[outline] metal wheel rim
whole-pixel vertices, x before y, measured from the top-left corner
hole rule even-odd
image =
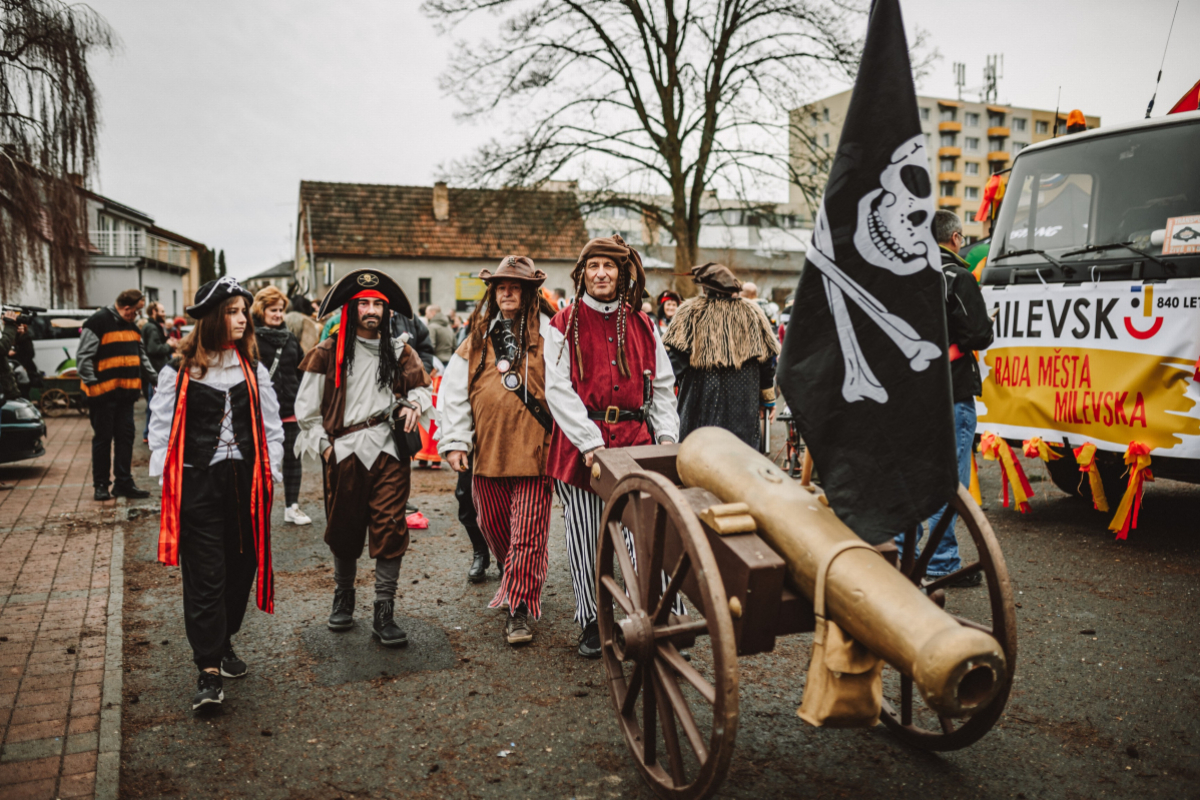
[[[961,486],[949,505],[964,521],[974,541],[987,588],[992,619],[992,627],[981,626],[995,637],[1005,654],[1008,672],[1004,684],[990,703],[960,724],[955,720],[939,717],[942,730],[933,730],[903,721],[903,705],[906,694],[911,703],[923,702],[911,679],[901,676],[901,710],[897,711],[885,697],[880,720],[907,743],[926,750],[945,751],[961,749],[977,741],[990,730],[1004,711],[1011,688],[1016,665],[1017,647],[1015,607],[1007,568],[998,541],[990,524],[967,490]],[[974,565],[966,565],[957,573],[947,576],[946,580],[973,569]]]
[[[641,774],[658,796],[675,800],[701,800],[715,793],[725,778],[732,756],[738,719],[738,670],[732,622],[720,573],[698,519],[679,490],[667,480],[654,472],[627,476],[618,483],[605,509],[601,524],[597,570],[598,619],[602,646],[602,658],[618,723]],[[661,723],[667,752],[662,754],[668,762],[665,769],[661,757],[648,764],[644,754],[648,746],[636,716],[636,705],[646,705],[645,687],[641,683],[627,715],[622,709],[637,668],[627,683],[622,663],[613,646],[615,594],[605,585],[605,577],[615,580],[613,563],[621,558],[616,548],[625,507],[639,493],[645,493],[656,506],[656,515],[666,515],[680,539],[703,599],[702,608],[712,648],[714,682],[711,686],[713,722],[705,754],[698,752],[686,729],[681,737],[678,728],[684,724],[674,705],[672,709],[671,728],[675,730],[676,750],[681,750],[687,740],[699,765],[692,780],[677,785],[674,770],[679,761],[671,759],[671,745],[661,708],[664,703],[665,680],[661,670],[675,669],[661,657],[664,651],[682,661],[672,644],[660,645],[650,661],[655,665],[656,727]],[[641,570],[648,566],[639,561],[638,585],[646,583]],[[630,604],[639,610],[647,597],[642,595]],[[686,678],[676,672],[673,676],[677,688]],[[661,534],[664,540],[671,530],[664,521]],[[647,574],[659,574],[651,561]],[[678,565],[663,565],[670,575]],[[639,554],[644,550],[635,542]]]

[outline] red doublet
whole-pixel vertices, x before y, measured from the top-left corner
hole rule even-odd
[[[649,369],[652,379],[656,374],[657,345],[650,317],[639,311],[628,314],[625,342],[625,353],[630,373],[629,377],[622,376],[618,367],[617,344],[617,313],[605,314],[580,302],[579,343],[584,361],[584,375],[581,381],[568,325],[575,303],[560,311],[550,323],[567,337],[563,358],[571,358],[571,385],[589,411],[603,413],[610,407],[632,411],[643,406],[643,372]],[[579,452],[557,425],[552,434],[546,473],[551,477],[590,491],[590,477]],[[603,436],[605,448],[653,444],[645,422],[629,420],[609,424],[601,420],[593,420]],[[555,352],[546,357],[558,357]]]

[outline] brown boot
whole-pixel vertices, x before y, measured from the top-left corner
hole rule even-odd
[[[533,634],[525,607],[522,603],[516,611],[508,617],[505,632],[507,642],[511,645],[524,644],[533,640]]]

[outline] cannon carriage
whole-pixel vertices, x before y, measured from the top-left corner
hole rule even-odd
[[[683,444],[599,451],[592,470],[592,487],[606,502],[598,544],[597,595],[603,666],[620,727],[641,774],[660,797],[689,800],[711,796],[720,786],[730,766],[739,720],[739,657],[772,651],[778,637],[814,631],[814,572],[824,548],[857,537],[837,519],[818,487],[799,483],[726,431],[710,428],[693,432]],[[827,614],[886,663],[880,721],[905,743],[927,750],[954,750],[973,744],[995,724],[1007,702],[1017,654],[1014,601],[1004,560],[991,526],[967,492],[961,489],[951,504],[965,522],[978,557],[952,576],[925,581],[926,567],[950,515],[934,530],[919,559],[914,557],[917,530],[906,532],[902,560],[893,548],[848,550],[828,567]],[[982,571],[986,600],[973,590],[969,601],[947,607],[946,585],[957,577]]]

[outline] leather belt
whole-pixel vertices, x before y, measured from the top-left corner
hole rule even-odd
[[[609,424],[613,424],[618,422],[631,421],[644,422],[646,417],[643,409],[629,410],[622,410],[615,406],[609,406],[603,411],[596,411],[588,410],[588,417],[592,420],[601,420]]]
[[[334,441],[340,438],[383,423],[387,422],[389,415],[385,412],[371,417],[365,421],[348,426],[337,433],[329,435],[330,441]]]

